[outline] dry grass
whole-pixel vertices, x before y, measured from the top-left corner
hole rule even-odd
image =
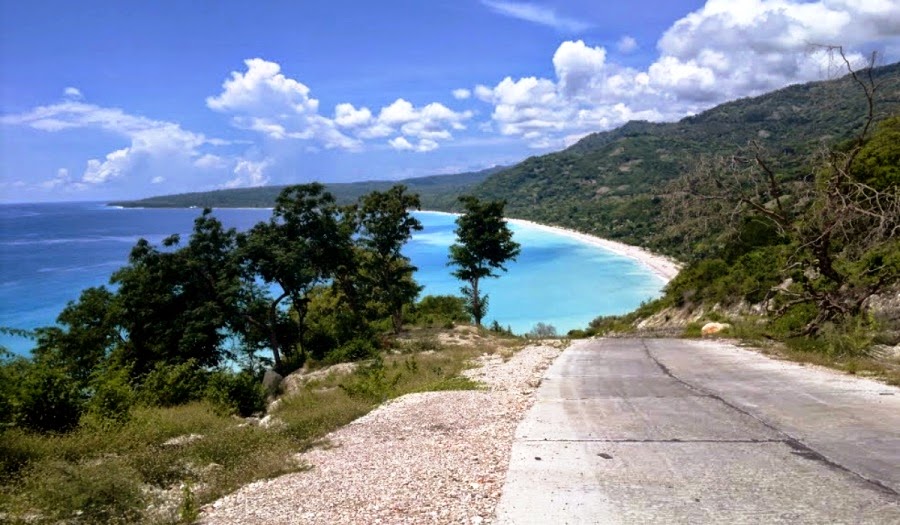
[[[374,360],[363,363],[350,373],[321,375],[300,385],[271,411],[282,423],[267,429],[221,413],[205,402],[170,408],[140,408],[120,427],[100,427],[87,421],[71,433],[58,436],[36,434],[10,429],[0,432],[0,522],[19,523],[65,522],[70,523],[189,523],[195,518],[198,507],[250,482],[306,468],[295,459],[298,453],[318,444],[325,434],[363,415],[387,399],[415,392],[479,388],[478,384],[459,375],[481,355],[497,353],[506,356],[525,346],[522,340],[459,326],[448,339],[438,330],[416,330],[398,345],[398,349]],[[177,445],[165,445],[169,439],[193,434],[202,437]]]

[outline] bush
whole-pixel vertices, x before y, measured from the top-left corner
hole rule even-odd
[[[207,384],[206,397],[213,403],[229,412],[237,413],[243,417],[247,417],[255,413],[264,411],[266,406],[266,394],[260,380],[253,374],[248,371],[242,371],[238,373],[224,370],[220,370],[211,375]]]
[[[542,339],[553,338],[557,337],[557,333],[556,329],[553,325],[540,322],[528,333],[528,337],[534,339]]]
[[[56,461],[44,463],[29,473],[26,483],[32,504],[48,517],[68,523],[134,523],[141,520],[144,497],[140,487],[140,477],[135,471],[120,463],[110,459],[87,464],[77,465]]]
[[[335,350],[330,353],[326,356],[326,362],[330,364],[368,359],[377,355],[378,351],[374,343],[370,340],[357,338],[345,343]]]
[[[30,364],[22,378],[13,402],[14,420],[16,424],[22,427],[41,432],[67,432],[77,425],[84,407],[84,398],[75,381],[64,371],[57,368]]]
[[[128,370],[119,369],[105,372],[96,376],[92,383],[94,393],[87,406],[87,413],[104,423],[122,424],[130,418],[130,412],[135,400],[135,394],[130,384]]]
[[[195,360],[191,359],[183,363],[171,365],[163,363],[158,363],[153,370],[145,376],[139,390],[139,399],[146,404],[156,406],[173,406],[182,404],[202,398],[206,387],[208,373],[201,368]]]
[[[420,325],[430,326],[436,324],[443,326],[450,324],[451,328],[454,323],[471,323],[471,317],[466,309],[466,302],[464,298],[450,295],[429,295],[424,297],[411,309],[410,316],[413,323]]]

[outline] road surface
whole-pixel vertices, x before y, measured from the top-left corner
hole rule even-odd
[[[566,350],[546,372],[535,403],[517,429],[507,479],[497,513],[498,524],[651,523],[795,523],[900,524],[900,389],[867,380],[777,360],[722,343],[665,339],[602,339],[579,341]]]

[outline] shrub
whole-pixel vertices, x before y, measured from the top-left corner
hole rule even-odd
[[[260,380],[253,374],[248,371],[243,371],[236,373],[225,370],[219,370],[211,375],[207,384],[206,397],[213,403],[229,412],[233,412],[245,417],[265,410],[266,404],[266,394]]]
[[[87,406],[87,413],[104,423],[120,424],[128,420],[130,416],[130,412],[135,400],[135,394],[130,384],[128,371],[123,369],[116,369],[97,375],[92,382],[94,393]]]
[[[56,461],[43,463],[30,472],[25,482],[32,504],[48,517],[69,523],[136,523],[142,516],[141,510],[144,506],[144,497],[140,489],[140,479],[138,473],[119,462],[110,459],[77,465]]]
[[[528,334],[528,338],[539,339],[553,338],[557,337],[557,332],[555,327],[551,324],[546,324],[542,322],[538,322],[532,329]]]
[[[153,370],[145,376],[139,390],[139,399],[146,404],[157,406],[174,406],[200,399],[205,391],[208,373],[201,368],[195,360],[191,359],[182,363],[173,365],[162,363],[158,363]]]
[[[22,378],[14,402],[15,421],[19,426],[41,432],[67,432],[77,425],[84,407],[84,398],[75,381],[64,371],[57,368],[31,364]]]
[[[376,347],[372,340],[366,339],[356,338],[345,343],[335,350],[330,353],[326,356],[326,362],[330,364],[368,359],[376,356],[378,352]]]
[[[471,317],[466,309],[466,302],[464,298],[451,295],[429,295],[422,298],[411,310],[411,320],[416,324],[429,326],[437,323],[442,326],[451,325],[455,323],[471,323]]]

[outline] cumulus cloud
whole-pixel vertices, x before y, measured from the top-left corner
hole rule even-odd
[[[519,136],[534,147],[562,147],[586,132],[612,128],[632,119],[673,120],[738,97],[756,95],[794,83],[820,79],[844,73],[825,48],[810,46],[814,43],[841,43],[847,48],[850,59],[862,65],[863,56],[859,51],[865,48],[900,49],[900,3],[877,0],[822,0],[804,3],[797,0],[709,0],[703,7],[675,22],[657,42],[658,57],[643,70],[609,62],[605,48],[591,46],[580,40],[562,42],[552,56],[555,78],[505,78],[492,87],[477,84],[473,92],[476,99],[493,104],[492,127],[506,135]],[[616,44],[620,53],[633,51],[638,43],[627,34]]]
[[[459,88],[452,91],[453,97],[458,100],[463,100],[467,99],[471,97],[471,90],[463,88]]]
[[[68,98],[75,99],[82,99],[83,96],[80,90],[74,87],[66,87],[64,90],[64,96]]]
[[[53,179],[55,187],[65,184],[90,186],[103,184],[130,174],[138,164],[154,160],[172,164],[182,161],[186,164],[204,157],[203,147],[224,144],[222,140],[208,138],[202,134],[185,130],[175,123],[155,120],[126,113],[119,108],[108,108],[74,100],[70,98],[56,104],[38,107],[28,112],[1,116],[0,123],[11,125],[22,125],[48,132],[59,132],[72,129],[92,129],[105,131],[123,137],[130,142],[127,146],[111,152],[100,158],[89,159],[80,180],[67,175]]]
[[[253,161],[245,159],[239,159],[236,164],[233,170],[234,178],[221,185],[221,188],[228,189],[242,187],[251,187],[264,185],[269,182],[269,177],[264,174],[265,170],[269,167],[272,162],[269,158],[261,161]]]
[[[482,4],[488,7],[495,12],[502,15],[550,27],[562,32],[581,32],[589,28],[591,24],[572,18],[558,15],[554,9],[534,3],[526,3],[498,0],[482,0]]]
[[[223,84],[220,95],[207,98],[207,106],[216,111],[230,114],[234,125],[240,128],[254,131],[274,140],[296,139],[313,141],[327,148],[340,148],[350,150],[361,150],[367,140],[387,137],[399,132],[411,147],[398,149],[430,150],[437,147],[437,140],[451,140],[453,130],[465,129],[463,122],[472,116],[472,112],[456,112],[439,103],[432,103],[419,108],[402,98],[380,109],[377,115],[368,107],[357,107],[348,102],[337,104],[332,118],[319,114],[319,103],[305,84],[284,75],[279,64],[256,58],[245,60],[246,72],[233,72]],[[418,145],[413,146],[413,140],[419,140]]]

